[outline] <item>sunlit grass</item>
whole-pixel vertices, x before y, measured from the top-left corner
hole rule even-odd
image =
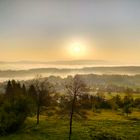
[[[120,111],[118,112],[107,110],[103,110],[99,113],[95,113],[90,111],[86,114],[88,114],[88,118],[86,119],[80,118],[82,119],[75,119],[73,125],[73,131],[72,140],[88,140],[92,139],[92,135],[93,135],[100,132],[104,132],[113,133],[119,137],[120,137],[125,140],[134,140],[138,138],[140,134],[140,113],[139,111],[135,111],[128,117],[124,116]],[[61,118],[59,116],[54,118],[55,117],[49,117],[41,116],[41,118],[39,126],[36,126],[36,117],[32,117],[27,120],[25,125],[26,127],[20,130],[14,134],[7,136],[0,137],[0,140],[67,140],[68,138],[69,126],[69,122],[67,117]]]

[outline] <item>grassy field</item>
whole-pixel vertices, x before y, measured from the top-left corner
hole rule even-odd
[[[87,119],[79,118],[74,120],[73,127],[73,131],[72,140],[94,140],[97,136],[102,135],[106,135],[110,134],[114,136],[119,140],[140,140],[140,114],[138,110],[133,112],[129,117],[127,117],[123,116],[120,112],[116,112],[105,110],[103,110],[99,113],[94,113],[89,111],[87,115],[88,117]],[[24,127],[20,130],[14,134],[13,134],[6,136],[0,137],[0,140],[68,140],[68,135],[69,129],[68,125],[69,125],[68,119],[64,118],[61,118],[57,116],[53,117],[49,117],[41,116],[40,126],[36,126],[36,122],[35,118],[28,118]]]

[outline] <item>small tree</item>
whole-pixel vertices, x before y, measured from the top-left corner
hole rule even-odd
[[[109,103],[109,107],[113,110],[117,110],[118,109],[118,105],[116,103],[114,98],[111,99],[107,101]]]
[[[124,97],[123,102],[123,111],[127,116],[129,116],[127,115],[132,113],[133,101],[134,101],[132,95],[130,94],[128,94]]]
[[[128,118],[128,115],[132,113],[132,107],[129,103],[127,106],[126,104],[123,108],[123,112],[127,115]]]
[[[117,94],[114,98],[115,101],[119,108],[121,108],[123,105],[122,99],[121,99],[120,95]]]
[[[34,101],[36,105],[36,109],[37,121],[37,125],[39,124],[39,120],[41,109],[44,106],[48,106],[50,104],[50,100],[51,96],[50,98],[51,87],[48,81],[46,80],[48,79],[44,79],[38,76],[36,76],[38,77],[34,80],[32,85],[30,85],[28,93]]]
[[[71,102],[70,117],[70,123],[69,127],[70,125],[69,134],[69,140],[71,139],[72,131],[72,127],[73,117],[75,109],[76,106],[75,106],[78,99],[78,95],[79,96],[84,93],[85,93],[86,87],[85,83],[82,81],[79,75],[77,75],[75,76],[69,80],[66,84],[66,87],[67,93],[69,97],[70,102]]]

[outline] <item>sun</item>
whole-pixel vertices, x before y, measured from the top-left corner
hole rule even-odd
[[[81,49],[80,46],[74,46],[73,51],[76,53],[80,53]]]
[[[83,48],[84,48],[82,43],[80,42],[74,42],[71,46],[71,52],[75,55],[81,55],[79,54],[83,53]]]
[[[74,58],[81,58],[85,53],[85,46],[83,42],[75,41],[77,42],[73,42],[70,46],[69,48],[71,49],[69,49],[70,55]]]

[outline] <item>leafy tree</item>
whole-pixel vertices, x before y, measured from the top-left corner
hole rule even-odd
[[[101,108],[101,104],[104,100],[98,96],[96,96],[90,95],[90,99],[92,111],[96,111],[96,110]]]
[[[132,113],[132,106],[129,104],[128,104],[123,107],[123,111],[127,116]]]
[[[88,94],[84,94],[80,96],[79,97],[80,107],[86,109],[91,109],[92,107],[92,101],[90,100],[91,98],[92,97]]]
[[[133,106],[134,99],[133,98],[132,94],[127,94],[124,96],[123,103],[124,107],[125,105],[129,105]]]
[[[123,111],[127,116],[129,116],[127,115],[132,113],[132,109],[134,101],[132,95],[130,94],[128,94],[124,97],[123,102]]]
[[[5,94],[9,97],[13,94],[13,87],[11,81],[9,80],[6,86]]]
[[[120,96],[118,95],[114,96],[112,99],[108,100],[108,101],[110,105],[111,109],[116,110],[119,108],[121,108],[123,105],[123,103]]]
[[[23,84],[22,89],[23,94],[26,95],[27,95],[27,90],[25,84]]]
[[[116,103],[115,99],[113,98],[107,101],[109,104],[109,108],[111,108],[113,110],[117,110],[118,109],[118,105]]]
[[[117,94],[114,98],[115,102],[118,106],[120,109],[123,105],[123,103],[121,98],[120,95]]]

